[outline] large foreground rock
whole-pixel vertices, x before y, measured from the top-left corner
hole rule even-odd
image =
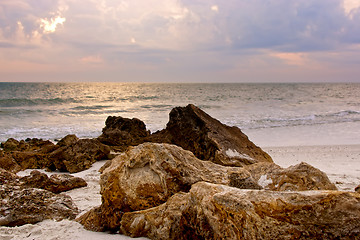
[[[272,162],[271,157],[249,140],[247,136],[238,128],[225,125],[210,116],[194,105],[191,104],[185,107],[176,107],[170,112],[169,121],[165,129],[152,135],[148,140],[155,142],[164,142],[174,144],[179,146],[194,153],[195,156],[202,160],[207,160],[219,164],[227,166],[242,166],[260,162]]]
[[[74,219],[78,213],[78,209],[73,203],[69,196],[61,194],[55,194],[43,189],[31,188],[24,188],[20,186],[13,186],[7,184],[3,185],[0,185],[0,226],[18,226],[26,224],[33,224],[48,219],[53,219],[58,221],[64,219]]]
[[[332,191],[294,192],[280,192],[252,190],[243,190],[222,185],[200,182],[192,186],[190,193],[179,193],[170,198],[166,203],[157,207],[142,211],[125,213],[121,221],[121,232],[132,237],[144,236],[153,239],[288,239],[360,239],[360,194],[356,193]]]
[[[228,167],[197,159],[191,152],[174,145],[164,144],[144,143],[125,152],[112,160],[110,166],[104,170],[100,180],[102,199],[102,205],[80,218],[80,222],[88,229],[97,231],[112,230],[116,231],[119,227],[123,213],[151,208],[163,203],[176,193],[181,192],[188,192],[192,185],[198,182],[203,181],[245,189],[259,189],[263,188],[273,190],[299,190],[322,189],[336,189],[326,176],[321,179],[322,172],[304,163],[287,169],[283,169],[273,163],[258,163],[244,167]],[[288,183],[284,182],[288,179],[293,179]],[[293,172],[299,172],[298,176]],[[296,183],[297,176],[299,177]]]
[[[110,116],[106,119],[105,126],[102,131],[102,135],[98,137],[99,141],[107,145],[113,146],[117,146],[117,150],[124,151],[129,146],[135,146],[140,144],[144,142],[144,138],[150,135],[150,132],[146,128],[145,124],[140,120],[136,118],[131,119],[120,117]]]
[[[93,163],[99,160],[110,159],[110,148],[100,142],[96,139],[77,139],[75,135],[71,135],[66,137],[59,142],[59,148],[49,154],[49,158],[55,166],[55,168],[61,171],[73,173],[85,170],[91,167]]]
[[[233,186],[241,188],[256,189],[261,188],[252,178],[248,171],[242,168],[231,167],[227,167],[215,164],[211,162],[199,160],[191,152],[174,145],[167,144],[145,143],[132,148],[112,160],[110,166],[104,170],[100,180],[102,199],[101,209],[92,210],[95,212],[85,217],[79,221],[84,224],[86,228],[94,230],[107,230],[105,229],[116,230],[119,228],[120,220],[123,212],[135,211],[150,208],[162,204],[171,196],[180,191],[189,191],[192,184],[201,181],[205,181]],[[103,226],[95,226],[94,222],[98,213],[101,214],[99,223]]]

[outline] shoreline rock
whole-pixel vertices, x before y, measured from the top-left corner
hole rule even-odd
[[[230,127],[213,118],[196,106],[190,104],[185,107],[177,107],[171,110],[169,117],[169,121],[165,129],[151,135],[148,140],[152,142],[165,143],[173,144],[181,147],[194,153],[195,156],[202,160],[212,161],[214,163],[226,166],[235,166],[239,167],[252,164],[259,162],[273,162],[271,157],[260,148],[250,141],[246,135],[237,127]]]
[[[202,181],[244,189],[266,189],[274,191],[285,190],[307,190],[320,189],[332,190],[337,189],[322,172],[304,163],[284,169],[273,163],[258,163],[242,167],[229,167],[220,165],[207,161],[203,161],[195,157],[193,153],[175,145],[168,144],[144,143],[128,150],[112,160],[107,168],[103,172],[100,180],[102,200],[101,206],[80,217],[78,221],[83,224],[86,229],[98,231],[117,231],[120,227],[121,218],[126,212],[130,212],[148,209],[162,204],[175,194],[181,192],[188,192],[192,185]],[[271,181],[264,183],[263,176],[268,176]],[[285,182],[288,178],[293,180]]]
[[[279,192],[252,190],[245,190],[203,182],[199,182],[193,185],[189,193],[179,193],[170,198],[167,202],[159,206],[147,210],[125,213],[121,221],[121,233],[133,237],[147,237],[151,239],[358,239],[360,235],[360,195],[356,193],[331,191],[293,192]]]
[[[64,194],[55,194],[46,190],[35,188],[25,188],[18,186],[13,186],[6,184],[0,186],[0,196],[1,200],[0,211],[0,226],[18,226],[26,224],[33,224],[48,219],[53,219],[58,221],[64,219],[74,219],[79,211],[70,197]]]

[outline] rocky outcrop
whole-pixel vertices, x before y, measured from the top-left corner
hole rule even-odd
[[[10,138],[6,142],[2,144],[4,151],[0,155],[0,167],[13,172],[18,172],[18,171],[30,168],[47,168],[53,170],[55,170],[51,162],[48,157],[49,153],[56,149],[55,145],[49,141],[45,141],[40,139],[29,139],[18,141],[14,139]]]
[[[20,186],[16,186],[5,184],[0,186],[0,226],[18,226],[26,224],[33,224],[48,219],[53,219],[58,221],[64,219],[74,219],[78,213],[78,209],[73,203],[69,196],[61,194],[55,194],[43,189],[31,188],[24,188]]]
[[[360,197],[358,193],[332,191],[296,192],[281,192],[250,190],[243,190],[222,185],[200,182],[193,185],[189,193],[179,193],[170,198],[167,202],[157,207],[146,210],[124,213],[121,222],[121,232],[132,237],[144,236],[153,239],[360,239]]]
[[[192,185],[198,182],[203,181],[245,189],[257,189],[282,190],[299,190],[326,189],[330,190],[335,188],[328,179],[321,179],[322,172],[304,163],[287,169],[283,169],[273,163],[258,163],[244,167],[228,167],[197,159],[191,152],[174,145],[166,144],[145,143],[130,149],[112,160],[101,176],[100,185],[101,183],[102,205],[78,220],[88,229],[100,231],[107,230],[118,230],[123,213],[152,208],[165,202],[173,195],[179,192],[188,192]]]
[[[284,169],[275,164],[271,163],[259,163],[251,165],[244,167],[250,174],[255,181],[261,186],[265,189],[275,191],[294,191],[317,190],[337,190],[336,186],[330,181],[326,174],[318,169],[313,167],[306,163],[302,162],[302,163]]]
[[[102,198],[101,213],[100,219],[103,219],[104,229],[115,230],[119,228],[119,223],[123,212],[133,211],[145,209],[160,205],[166,201],[172,195],[180,191],[189,191],[192,184],[201,181],[205,181],[233,186],[241,188],[256,189],[261,188],[252,178],[248,172],[242,168],[228,167],[197,159],[191,152],[174,145],[149,143],[145,143],[130,149],[112,160],[110,166],[104,170],[100,181]],[[96,214],[90,214],[80,220],[87,228],[94,229],[94,222],[85,219],[89,217],[96,220]],[[86,222],[91,224],[91,226],[86,226]],[[94,212],[100,212],[97,208]]]
[[[157,142],[164,142],[174,144],[179,146],[194,153],[195,156],[202,160],[207,160],[219,164],[227,166],[243,166],[260,162],[272,162],[271,157],[250,141],[246,135],[238,128],[225,125],[210,116],[194,105],[191,104],[185,107],[176,107],[170,112],[169,121],[165,129],[150,136],[148,141]]]
[[[54,151],[49,154],[49,158],[54,165],[57,170],[62,171],[67,171],[71,173],[79,172],[84,170],[90,168],[93,163],[99,160],[110,159],[110,148],[102,143],[95,139],[78,139],[73,136],[67,136],[65,140],[64,139],[60,141],[60,147]]]
[[[105,126],[102,131],[102,135],[98,137],[99,141],[107,145],[113,146],[117,146],[116,150],[123,151],[129,146],[135,146],[140,144],[144,142],[144,138],[149,136],[150,132],[146,128],[145,124],[140,120],[136,118],[131,119],[112,116],[110,116],[106,119]]]
[[[2,146],[5,152],[20,151],[25,152],[23,151],[28,151],[44,153],[48,153],[52,151],[56,148],[54,144],[48,140],[44,140],[35,138],[31,139],[29,138],[25,140],[18,141],[12,138],[11,138],[2,144]]]
[[[12,156],[11,153],[2,151],[0,149],[0,168],[2,168],[8,171],[10,171],[14,173],[18,172],[22,170],[21,166],[18,164]]]
[[[8,184],[19,184],[19,177],[17,175],[2,168],[0,168],[0,183],[1,185]]]
[[[39,188],[44,189],[50,191],[54,193],[58,193],[66,191],[73,189],[87,186],[86,181],[81,178],[72,176],[68,174],[54,174],[49,177],[47,175],[36,170],[33,170],[29,176],[22,177],[20,180],[23,186],[34,188]]]

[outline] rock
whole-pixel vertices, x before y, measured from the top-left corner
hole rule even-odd
[[[17,150],[19,144],[19,140],[18,142],[17,140],[13,138],[9,138],[5,143],[2,143],[2,147],[4,150],[4,151],[8,152]]]
[[[318,169],[313,167],[306,163],[303,162],[294,166],[284,169],[274,164],[270,163],[259,163],[251,165],[245,167],[246,170],[249,171],[253,179],[261,186],[265,189],[275,191],[294,191],[317,190],[337,190],[336,186],[332,183],[330,181],[326,174]]]
[[[105,219],[105,224],[104,229],[115,230],[119,228],[119,223],[123,212],[133,211],[145,209],[160,205],[166,201],[169,197],[178,192],[183,191],[189,191],[192,184],[201,181],[205,181],[223,184],[241,188],[257,189],[261,188],[252,178],[248,171],[242,168],[228,167],[197,159],[191,152],[174,145],[149,143],[145,143],[132,148],[112,160],[110,166],[104,170],[100,180],[102,199],[101,212],[102,216],[100,218]],[[86,226],[88,220],[84,219],[80,221],[87,229],[93,229],[95,226]],[[90,214],[92,218],[97,214]],[[96,226],[95,229],[101,228]]]
[[[18,172],[22,170],[21,166],[18,164],[12,156],[11,153],[2,151],[0,149],[0,168],[2,168],[6,170],[14,173]]]
[[[95,139],[81,139],[75,142],[71,141],[67,142],[71,145],[65,145],[57,149],[48,155],[50,159],[59,171],[67,171],[73,173],[85,170],[91,167],[93,163],[99,160],[109,159],[110,155],[110,148],[102,143]],[[65,143],[67,140],[62,141]]]
[[[105,218],[104,219],[102,215],[102,211],[101,207],[96,207],[77,218],[76,221],[82,224],[85,228],[85,229],[97,232],[102,232],[107,230],[106,226],[108,225]]]
[[[57,221],[64,219],[74,219],[78,213],[78,209],[74,204],[69,196],[61,194],[55,194],[43,189],[29,188],[23,188],[19,186],[13,186],[7,184],[3,185],[0,185],[0,226],[18,226],[26,224],[33,224],[48,219],[53,219]]]
[[[359,185],[355,188],[355,192],[356,192],[360,193],[360,185]]]
[[[3,147],[4,151],[9,152],[16,151],[20,151],[24,152],[25,151],[30,152],[47,153],[52,151],[56,148],[54,144],[48,140],[44,141],[45,140],[35,138],[31,139],[29,138],[24,141],[25,140],[18,141],[12,138],[9,138],[4,144],[3,142]]]
[[[76,135],[72,134],[73,135],[68,135],[61,139],[57,144],[57,146],[63,147],[65,146],[69,146],[76,143],[79,139]]]
[[[18,141],[14,139],[10,138],[3,144],[4,148],[4,152],[0,152],[0,166],[10,171],[15,172],[30,168],[47,168],[55,171],[53,164],[49,161],[48,157],[48,153],[56,149],[55,145],[49,141],[45,141],[40,139],[29,139]]]
[[[207,114],[199,108],[191,104],[185,107],[176,107],[170,112],[169,121],[165,129],[150,136],[147,141],[171,143],[179,146],[194,153],[195,156],[202,160],[207,160],[219,164],[227,166],[243,166],[259,162],[272,162],[271,157],[249,140],[247,136],[237,127],[230,127],[221,123]]]
[[[54,174],[49,177],[47,175],[36,170],[33,170],[29,176],[22,177],[20,180],[24,186],[28,187],[45,189],[54,193],[58,193],[66,191],[73,189],[87,186],[86,181],[81,178],[72,176],[68,174]]]
[[[19,177],[17,175],[2,168],[0,168],[0,184],[2,185],[7,184],[11,184],[15,185],[18,184]]]
[[[145,143],[132,148],[110,161],[108,166],[104,169],[100,180],[102,199],[102,205],[79,220],[88,230],[104,230],[118,231],[119,223],[124,212],[129,212],[147,209],[157,206],[165,202],[173,195],[179,192],[188,192],[192,185],[198,182],[203,181],[245,189],[266,189],[275,191],[294,190],[331,190],[336,189],[324,173],[304,163],[284,169],[273,163],[258,163],[242,167],[227,167],[207,161],[198,160],[191,152],[174,145],[166,144]],[[94,223],[102,224],[100,226]]]
[[[243,190],[222,185],[200,182],[193,185],[189,193],[179,193],[173,196],[165,203],[157,207],[141,211],[124,213],[121,222],[121,233],[133,237],[143,236],[152,239],[360,239],[360,197],[358,193],[331,191],[297,192],[280,192],[252,190]]]
[[[150,132],[146,130],[145,124],[140,120],[136,118],[131,119],[112,116],[110,116],[106,119],[105,126],[102,131],[102,135],[98,137],[99,141],[107,145],[114,146],[118,146],[118,150],[124,151],[128,146],[135,146],[144,142],[144,138],[150,135]]]
[[[47,169],[55,170],[53,163],[49,160],[48,155],[48,154],[38,152],[30,151],[15,151],[11,153],[11,154],[16,163],[21,167],[21,170],[30,169],[44,169],[49,168]]]

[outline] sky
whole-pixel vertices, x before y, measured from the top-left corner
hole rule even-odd
[[[70,82],[80,81],[143,82],[360,82],[360,0],[109,0],[0,0],[0,81],[5,82],[21,81]]]

